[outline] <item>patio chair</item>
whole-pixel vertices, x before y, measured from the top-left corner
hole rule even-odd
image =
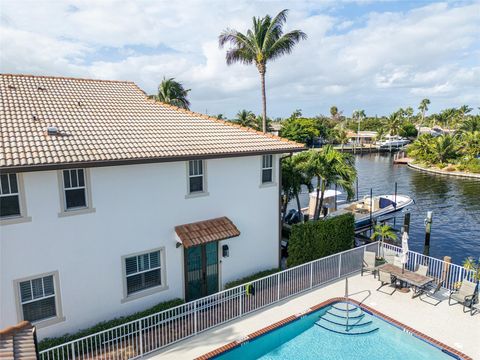
[[[385,272],[381,270],[378,271],[379,279],[379,280],[381,283],[380,287],[377,288],[377,291],[380,291],[381,288],[386,285],[392,285],[392,277],[390,273]],[[387,294],[391,295],[396,291],[396,287],[394,287],[393,292]]]
[[[399,256],[394,256],[393,261],[394,266],[398,266],[396,267],[402,268],[403,266],[401,259]]]
[[[361,276],[363,276],[363,272],[365,271],[369,271],[373,273],[374,277],[375,277],[377,269],[376,266],[376,253],[374,252],[366,251],[364,252],[363,263],[361,272]]]
[[[465,310],[468,306],[471,312],[472,305],[476,303],[477,293],[476,291],[477,283],[466,280],[463,280],[459,289],[450,292],[449,301],[449,305],[452,305],[450,300],[453,300],[457,303],[463,304],[463,311],[466,312]]]
[[[418,265],[418,267],[416,271],[415,272],[415,273],[425,276],[427,276],[428,270],[428,266],[422,265]]]

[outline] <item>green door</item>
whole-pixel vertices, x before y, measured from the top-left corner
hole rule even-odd
[[[218,291],[218,242],[212,242],[206,244],[192,247],[185,249],[186,287],[186,300],[189,301],[197,299],[214,293]]]

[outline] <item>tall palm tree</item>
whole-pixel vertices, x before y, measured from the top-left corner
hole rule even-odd
[[[189,89],[185,89],[181,83],[176,81],[172,78],[167,79],[164,77],[158,88],[158,94],[150,96],[150,98],[188,110],[190,106],[190,102],[187,98],[188,94],[191,90]]]
[[[314,219],[318,220],[320,216],[320,212],[323,206],[325,192],[331,185],[336,185],[342,188],[346,191],[348,198],[353,197],[354,191],[354,184],[356,177],[356,171],[354,163],[354,159],[352,155],[340,152],[334,149],[331,145],[327,145],[320,150],[311,150],[295,155],[298,159],[299,165],[303,172],[310,178],[316,178],[317,182],[316,189],[316,202],[315,206]]]
[[[267,117],[266,102],[265,77],[268,61],[273,60],[283,55],[291,53],[295,45],[301,40],[308,37],[302,30],[294,30],[284,34],[283,27],[286,21],[288,10],[286,9],[277,14],[273,19],[268,15],[262,18],[253,17],[253,28],[248,30],[245,34],[233,29],[228,28],[221,33],[219,37],[219,43],[221,49],[228,43],[232,46],[226,51],[226,61],[228,65],[238,62],[246,64],[255,64],[259,72],[261,80],[262,96],[263,107],[262,116],[263,122],[262,127],[264,134],[267,130],[267,126],[266,121]]]
[[[423,98],[418,107],[421,113],[421,121],[420,126],[423,125],[426,111],[428,111],[428,105],[430,104],[430,100],[427,98],[424,99]]]

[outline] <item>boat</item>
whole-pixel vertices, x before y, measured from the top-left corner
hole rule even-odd
[[[396,135],[390,136],[386,136],[386,140],[382,141],[381,141],[377,143],[380,149],[394,149],[402,147],[406,145],[410,142],[408,139],[400,137],[401,136]]]
[[[338,206],[337,210],[327,212],[326,218],[332,217],[348,213],[352,213],[355,218],[355,228],[357,229],[362,228],[371,224],[371,222],[390,214],[397,212],[414,203],[413,199],[406,195],[396,194],[398,195],[383,195],[370,197],[366,195],[363,199]]]

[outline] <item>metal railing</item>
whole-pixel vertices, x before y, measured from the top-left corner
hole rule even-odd
[[[474,270],[468,270],[461,266],[446,262],[442,260],[424,255],[413,251],[408,251],[408,261],[405,267],[407,270],[416,271],[419,265],[423,265],[428,267],[427,276],[431,277],[444,288],[448,290],[452,290],[456,289],[462,280],[466,279],[470,281],[475,281],[475,274]],[[401,254],[402,248],[400,247],[383,243],[383,254],[387,257],[390,255],[396,256]]]
[[[369,250],[379,254],[379,243],[372,243],[360,247],[342,252],[297,266],[251,282],[247,293],[245,284],[142,318],[40,352],[40,360],[101,359],[130,359],[140,357],[224,323],[228,322],[297,294],[359,272],[362,268],[364,252]],[[409,266],[413,269],[420,263],[428,263],[432,274],[442,273],[444,265],[443,261],[410,252]],[[447,287],[469,275],[464,268],[451,264]],[[401,253],[401,248],[385,244],[384,251],[393,254]]]

